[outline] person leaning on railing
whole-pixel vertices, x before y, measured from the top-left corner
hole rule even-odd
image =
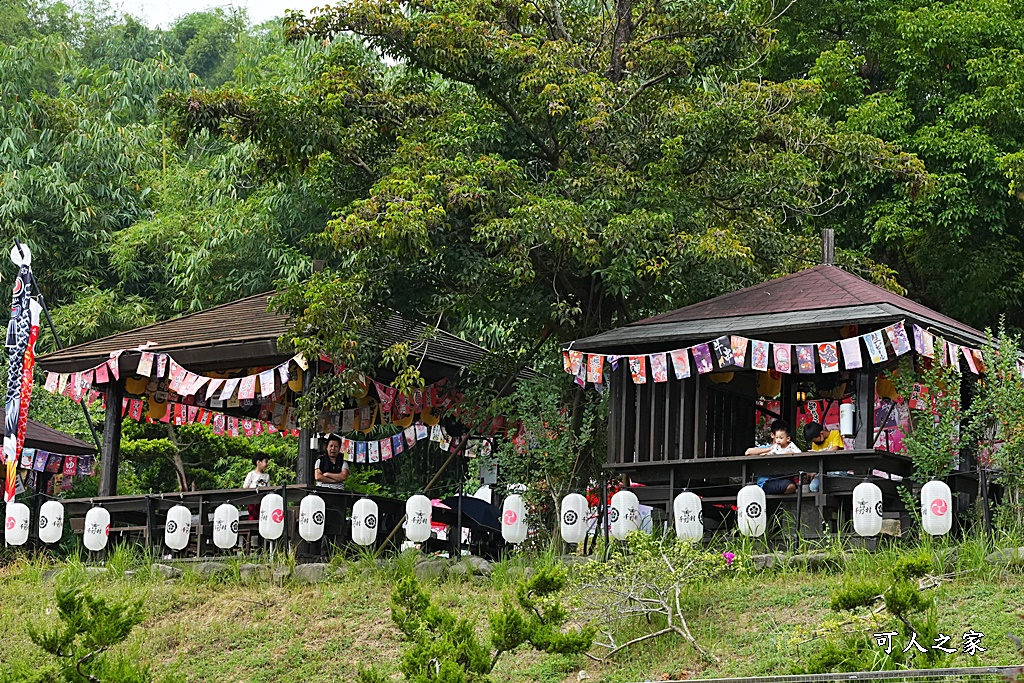
[[[348,477],[350,472],[349,463],[343,460],[341,456],[341,438],[335,434],[331,434],[327,439],[325,456],[318,459],[314,465],[316,486],[338,490],[345,490],[345,481]]]
[[[832,452],[841,450],[845,448],[842,436],[838,430],[826,430],[820,423],[811,422],[804,426],[804,435],[807,442],[813,452],[828,451]],[[812,494],[820,491],[822,474],[814,474],[809,486],[809,490]],[[848,471],[828,471],[827,476],[845,476]]]

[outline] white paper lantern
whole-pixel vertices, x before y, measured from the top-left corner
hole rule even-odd
[[[7,545],[12,546],[20,546],[26,543],[29,535],[30,517],[30,511],[27,505],[17,502],[10,502],[6,504],[5,519],[5,537]]]
[[[430,538],[432,513],[432,507],[430,499],[423,495],[418,494],[409,498],[406,505],[406,532],[407,540],[414,543],[421,543]]]
[[[299,517],[299,534],[302,539],[308,542],[315,542],[320,540],[324,533],[326,507],[324,499],[314,493],[303,498],[300,504]]]
[[[93,507],[86,514],[83,538],[83,542],[86,548],[91,551],[98,551],[103,549],[107,545],[109,533],[110,521],[110,515],[108,511],[100,507]]]
[[[225,503],[215,508],[213,524],[213,541],[216,547],[223,549],[231,549],[236,545],[239,525],[239,510],[233,505]]]
[[[507,496],[503,504],[502,521],[502,536],[507,543],[516,544],[522,543],[526,539],[528,531],[525,518],[525,505],[521,496],[517,494]]]
[[[877,535],[881,532],[883,516],[883,501],[881,489],[875,484],[868,482],[863,482],[855,487],[853,494],[853,519],[855,532],[862,537],[872,537]]]
[[[921,488],[921,506],[922,526],[927,533],[933,536],[945,535],[951,530],[952,522],[952,498],[950,488],[943,481],[929,481]]]
[[[679,540],[696,541],[703,539],[704,533],[702,509],[702,503],[698,495],[689,491],[684,491],[676,496],[673,503],[673,508],[676,533]]]
[[[372,499],[362,498],[355,503],[352,514],[352,538],[355,543],[364,546],[372,545],[376,542],[378,522],[378,506]]]
[[[766,505],[766,498],[763,489],[756,485],[752,484],[743,487],[739,492],[737,498],[737,506],[738,526],[740,533],[746,536],[760,537],[765,533],[767,524]]]
[[[630,491],[620,490],[612,496],[609,514],[611,523],[611,535],[618,540],[624,540],[630,533],[639,529],[640,518],[639,511],[639,502],[637,496]]]
[[[51,544],[60,541],[62,537],[64,522],[64,506],[59,501],[51,500],[43,503],[40,508],[39,515],[39,537],[44,543]]]
[[[191,530],[192,518],[191,510],[182,505],[175,505],[167,512],[164,541],[168,548],[179,551],[187,546]]]
[[[280,494],[272,493],[266,495],[261,499],[259,525],[259,535],[267,540],[277,540],[283,535],[284,527],[284,500]]]
[[[587,517],[589,510],[589,505],[586,498],[582,495],[577,493],[570,493],[562,499],[560,513],[560,528],[562,539],[568,543],[580,543],[585,540],[588,532]]]

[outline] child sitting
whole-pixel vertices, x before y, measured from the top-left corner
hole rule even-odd
[[[747,448],[746,455],[772,455],[801,453],[800,449],[792,442],[789,425],[780,419],[772,423],[771,428],[773,443],[767,446]],[[800,483],[797,477],[769,476],[758,477],[757,483],[767,495],[789,494],[794,493]]]

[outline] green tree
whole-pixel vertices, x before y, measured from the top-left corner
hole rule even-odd
[[[19,672],[23,681],[65,681],[69,683],[143,683],[153,680],[147,667],[127,657],[108,652],[127,638],[133,629],[145,619],[140,601],[109,601],[94,595],[77,585],[57,587],[56,602],[59,625],[52,629],[30,625],[28,631],[31,641],[53,658],[54,662],[47,666]]]
[[[1024,326],[1024,247],[1021,149],[1024,144],[1021,97],[1024,38],[1024,3],[1014,0],[839,2],[813,0],[793,4],[779,23],[779,43],[765,69],[773,79],[808,75],[823,90],[823,111],[845,131],[872,134],[923,160],[929,174],[928,192],[918,193],[870,175],[848,185],[852,201],[822,219],[822,224],[835,227],[840,245],[859,249],[896,269],[913,297],[978,327],[993,325],[1004,311],[1011,328]]]
[[[485,343],[498,355],[462,380],[471,392],[466,402],[484,407],[524,363],[557,374],[557,344],[802,267],[816,251],[816,217],[842,203],[846,184],[866,175],[916,193],[924,176],[920,163],[869,134],[836,128],[812,112],[823,93],[812,81],[760,82],[751,68],[771,45],[770,17],[747,4],[727,8],[701,0],[668,5],[644,0],[621,0],[611,7],[591,3],[460,1],[405,5],[391,0],[358,0],[311,16],[291,15],[288,30],[292,40],[330,41],[332,49],[311,83],[297,92],[278,87],[168,94],[161,102],[175,118],[181,143],[211,134],[259,146],[266,161],[285,174],[300,173],[332,201],[334,216],[317,245],[329,247],[328,270],[279,298],[277,306],[295,316],[296,326],[287,339],[311,356],[324,351],[354,369],[366,370],[381,357],[383,342],[373,336],[384,306]],[[401,381],[416,384],[415,363],[397,362]],[[850,251],[841,260],[856,265],[864,261]],[[579,427],[582,411],[569,422]]]

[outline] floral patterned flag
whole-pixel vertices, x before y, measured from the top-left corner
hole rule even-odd
[[[653,354],[649,355],[651,370],[652,379],[657,383],[667,382],[668,378],[666,356],[663,352],[658,354]]]
[[[817,345],[820,364],[822,373],[830,373],[839,371],[839,356],[836,342],[825,342]]]
[[[272,368],[259,373],[260,394],[261,398],[268,398],[274,393],[276,388],[275,383],[275,370]]]
[[[690,367],[688,350],[684,349],[670,352],[670,356],[672,361],[675,376],[677,380],[681,380],[690,377],[691,372]]]
[[[914,348],[917,353],[924,355],[924,334],[925,330],[916,324],[913,324],[912,331],[913,329],[914,344]]]
[[[886,328],[885,331],[896,355],[897,356],[903,355],[911,351],[911,347],[905,327],[904,322],[900,321]]]
[[[380,441],[380,454],[381,460],[386,461],[390,460],[393,454],[392,449],[393,443],[391,438],[387,438]]]
[[[758,340],[751,340],[751,366],[753,370],[764,372],[768,370],[770,350],[770,343]]]
[[[698,374],[706,374],[714,371],[714,364],[712,358],[712,353],[708,344],[700,344],[693,347],[692,351]]]
[[[733,355],[733,362],[738,367],[743,367],[745,364],[748,345],[749,340],[743,336],[731,335],[731,343]]]
[[[367,458],[369,463],[376,463],[380,461],[380,441],[367,442]]]
[[[646,374],[646,356],[629,356],[628,358],[629,366],[633,382],[636,384],[645,384],[647,379]]]
[[[806,374],[812,374],[815,372],[814,353],[814,345],[796,345],[797,360],[799,373]]]
[[[792,372],[791,357],[791,346],[788,344],[780,344],[776,343],[773,347],[774,353],[774,366],[775,370],[781,373],[788,374]]]
[[[861,336],[867,348],[869,357],[874,364],[882,363],[888,360],[888,354],[885,347],[885,340],[881,330],[877,330]]]
[[[601,384],[603,380],[603,372],[604,356],[597,354],[588,354],[587,359],[587,368],[586,381],[595,384]]]
[[[392,451],[395,456],[403,453],[405,449],[404,432],[402,432],[391,436],[392,447]]]
[[[380,399],[381,403],[381,409],[383,413],[389,413],[392,409],[397,393],[397,388],[386,386],[374,380],[373,383]]]
[[[571,371],[571,362],[568,351],[562,351],[563,359],[563,367],[564,371],[568,374],[572,374]]]

